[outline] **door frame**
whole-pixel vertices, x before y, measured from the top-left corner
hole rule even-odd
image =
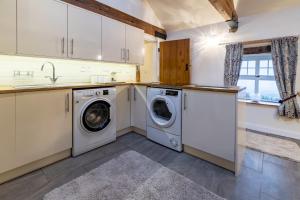
[[[145,42],[153,43],[156,46],[153,49],[153,59],[154,67],[153,65],[154,74],[152,78],[156,79],[155,80],[155,82],[158,82],[159,80],[159,59],[160,61],[159,54],[159,45],[161,41],[165,41],[164,40],[153,36],[148,34],[145,34],[144,41]]]

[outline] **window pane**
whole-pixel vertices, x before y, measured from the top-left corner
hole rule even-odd
[[[273,68],[269,68],[269,74],[270,76],[274,76],[274,69]]]
[[[248,68],[248,75],[256,75],[255,72],[255,68]]]
[[[268,68],[268,60],[260,60],[260,64],[259,62],[260,66],[260,67],[264,68]]]
[[[268,68],[260,68],[260,73],[258,74],[263,75],[268,75]]]
[[[254,98],[255,88],[255,81],[253,80],[246,80],[240,79],[238,82],[238,86],[242,87],[246,87],[246,89],[245,96],[239,98],[248,99],[252,99],[253,96]]]
[[[273,64],[272,60],[269,60],[269,74],[270,76],[274,76],[274,73]]]
[[[253,60],[255,61],[248,61],[248,68],[255,68],[256,64],[254,63],[257,61]]]
[[[247,69],[241,68],[240,73],[240,75],[247,75]]]
[[[242,68],[247,68],[247,61],[242,61],[241,69]]]
[[[276,84],[277,83],[273,80],[260,80],[259,83],[259,89],[260,97],[262,101],[274,102],[278,102],[280,99],[278,91]]]
[[[269,60],[269,67],[272,68],[273,68],[273,64],[272,60]]]

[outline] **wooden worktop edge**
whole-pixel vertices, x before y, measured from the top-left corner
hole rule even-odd
[[[234,87],[230,88],[217,87],[197,86],[176,86],[163,84],[153,83],[144,83],[140,82],[134,83],[129,82],[127,83],[118,83],[96,84],[85,84],[79,85],[77,84],[65,86],[49,87],[42,87],[24,88],[2,87],[0,85],[0,94],[17,93],[26,92],[47,91],[55,90],[74,89],[72,90],[81,89],[90,89],[97,88],[112,87],[126,85],[140,85],[144,86],[162,88],[175,89],[179,89],[179,90],[183,89],[194,90],[203,91],[220,92],[233,93],[237,93],[245,89],[245,88]]]

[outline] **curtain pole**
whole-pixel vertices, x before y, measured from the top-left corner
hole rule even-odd
[[[293,36],[285,36],[273,38],[265,39],[253,40],[245,41],[241,41],[227,42],[219,43],[219,45],[227,45],[231,44],[242,43],[244,45],[259,44],[268,43],[272,43],[270,42],[274,39],[277,39],[287,37],[300,37],[300,35],[295,35]]]

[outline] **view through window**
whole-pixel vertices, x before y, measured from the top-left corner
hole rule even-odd
[[[271,54],[259,54],[255,55],[244,55],[241,68],[239,81],[238,82],[238,86],[242,86],[247,87],[245,94],[239,98],[249,100],[268,102],[278,102],[280,99],[279,93],[276,84],[275,80],[274,73],[272,58]]]

